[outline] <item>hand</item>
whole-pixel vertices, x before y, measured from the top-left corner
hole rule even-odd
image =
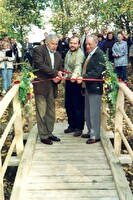
[[[56,78],[53,78],[53,82],[56,83],[60,82],[61,79],[57,76]]]
[[[76,78],[75,77],[71,77],[70,80],[72,83],[76,81]]]
[[[58,76],[59,78],[63,78],[62,77],[63,72],[62,71],[58,71],[57,77]]]
[[[78,84],[82,83],[83,79],[83,77],[79,77],[78,76],[77,81]]]
[[[8,57],[4,57],[3,59],[4,61],[8,60]]]
[[[66,82],[64,78],[61,82],[61,83],[63,86],[64,88],[66,84]]]

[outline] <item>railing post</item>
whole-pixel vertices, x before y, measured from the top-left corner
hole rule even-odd
[[[117,129],[121,130],[122,132],[123,120],[123,116],[120,111],[119,108],[120,107],[122,107],[123,110],[124,106],[124,94],[122,90],[120,89],[119,89],[117,101],[116,105],[116,109],[115,122],[115,128],[114,132],[115,134],[114,141],[114,145],[115,151],[118,157],[119,155],[120,157],[121,151],[121,138],[119,133]]]
[[[107,117],[105,113],[107,112],[106,110],[107,106],[107,103],[105,102],[103,102],[102,105],[101,120],[101,125],[104,130],[107,130]]]
[[[4,200],[4,189],[3,180],[2,167],[1,154],[0,152],[0,199],[3,200]]]
[[[21,156],[23,152],[24,147],[23,142],[23,133],[22,122],[21,111],[21,107],[18,97],[18,91],[14,97],[13,102],[13,109],[16,114],[17,114],[17,118],[14,123],[14,128],[16,140],[16,148],[17,156],[20,157],[21,157]]]

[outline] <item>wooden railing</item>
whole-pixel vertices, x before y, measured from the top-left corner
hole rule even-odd
[[[4,131],[0,139],[0,200],[4,200],[4,194],[3,179],[8,166],[13,152],[16,150],[17,157],[20,158],[22,155],[24,147],[23,144],[23,133],[22,124],[21,111],[21,107],[20,103],[18,99],[18,94],[19,84],[15,85],[14,85],[3,98],[0,102],[0,120],[11,102],[13,105],[13,113]],[[6,156],[4,162],[2,160],[2,149],[9,133],[13,126],[14,130],[14,137],[11,144],[9,148]]]
[[[127,99],[132,105],[133,103],[133,92],[123,83],[119,83],[119,88],[117,100],[116,107],[115,119],[113,120],[112,121],[114,125],[114,131],[113,129],[114,137],[114,148],[117,156],[120,158],[121,156],[122,140],[130,156],[132,161],[133,161],[133,151],[129,144],[129,143],[126,138],[124,134],[123,133],[123,124],[126,123],[128,127],[129,127],[133,135],[133,124],[131,120],[127,114],[126,113],[124,109],[125,101],[125,96]],[[107,121],[109,117],[109,115],[107,112],[107,105],[103,104],[102,117],[102,125],[103,129],[107,130]]]
[[[23,142],[23,122],[21,114],[21,107],[20,103],[18,99],[18,94],[19,84],[15,84],[17,85],[14,85],[0,102],[0,119],[1,119],[5,111],[11,102],[12,102],[13,106],[13,113],[0,139],[0,152],[2,151],[2,147],[3,147],[7,137],[12,127],[14,128],[14,137],[11,144],[5,159],[3,163],[2,161],[1,152],[0,154],[0,200],[4,200],[3,177],[4,178],[5,173],[10,161],[12,153],[16,150],[17,158],[21,158],[24,149]],[[114,145],[115,151],[119,158],[121,155],[121,142],[123,141],[132,160],[133,162],[133,152],[126,138],[123,133],[123,120],[126,120],[125,121],[132,131],[133,131],[133,125],[131,121],[127,115],[124,110],[124,97],[126,96],[129,101],[133,104],[133,93],[125,84],[121,83],[119,83],[119,90],[116,107],[116,112],[115,119],[111,121],[114,123]],[[103,104],[102,117],[102,126],[106,131],[107,127],[107,121],[109,117],[109,113],[108,115],[106,108],[106,105]]]

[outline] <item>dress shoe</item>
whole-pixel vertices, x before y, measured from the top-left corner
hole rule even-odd
[[[43,144],[52,145],[54,143],[48,138],[46,139],[41,139],[41,141]]]
[[[82,135],[82,131],[79,129],[75,129],[75,131],[73,135],[74,137],[78,137]]]
[[[84,138],[90,138],[90,134],[86,133],[88,134],[82,134],[81,137]]]
[[[88,139],[86,142],[86,144],[91,144],[96,143],[100,141],[100,139]]]
[[[59,142],[60,140],[61,139],[53,135],[48,137],[50,138],[49,139],[53,141]]]
[[[75,129],[70,127],[70,125],[68,128],[64,130],[64,133],[70,133],[75,131]]]

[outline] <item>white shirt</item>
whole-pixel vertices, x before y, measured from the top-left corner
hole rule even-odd
[[[95,52],[98,47],[97,47],[92,51],[90,52],[87,58],[89,57],[90,58]]]
[[[54,69],[54,52],[51,52],[49,48],[47,47],[50,57],[52,66],[52,69]]]

